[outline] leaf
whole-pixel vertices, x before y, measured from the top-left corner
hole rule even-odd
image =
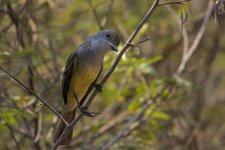
[[[171,117],[167,114],[163,112],[162,112],[157,111],[153,113],[152,116],[154,118],[156,118],[164,120],[169,120],[170,118]]]
[[[16,121],[13,116],[13,113],[9,112],[2,112],[1,116],[3,119],[4,120],[11,125],[15,125],[16,123]]]
[[[128,111],[131,112],[135,112],[138,108],[140,104],[140,102],[141,101],[136,100],[132,101],[128,107]]]
[[[1,122],[0,125],[0,129],[6,130],[7,128],[7,127],[4,122]]]

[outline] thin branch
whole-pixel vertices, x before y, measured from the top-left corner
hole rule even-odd
[[[191,57],[197,49],[200,42],[206,30],[206,28],[208,24],[213,8],[213,1],[209,1],[208,7],[205,14],[204,19],[201,26],[199,31],[196,36],[193,42],[193,43],[187,52],[184,52],[184,57],[183,55],[182,61],[177,70],[174,77],[176,78],[177,77],[181,74],[186,67],[186,66],[189,61]]]
[[[106,143],[107,144],[103,146],[100,150],[105,150],[117,142],[125,133],[126,132],[130,132],[128,131],[131,125],[135,122],[142,118],[142,117],[144,114],[149,108],[164,92],[168,87],[168,84],[166,84],[157,95],[152,98],[150,98],[142,108],[142,110],[131,118],[125,126],[125,127],[120,130],[110,141]]]
[[[153,101],[151,100],[149,100],[143,108],[141,112],[132,117],[125,126],[125,127],[120,130],[107,144],[103,146],[100,150],[104,150],[108,148],[112,145],[116,143],[123,135],[129,128],[131,125],[142,117],[147,109],[151,106]]]
[[[96,10],[92,4],[91,0],[88,0],[88,3],[92,11],[96,21],[100,30],[104,29],[103,28],[101,25],[101,23],[98,15]]]
[[[40,110],[38,113],[37,124],[37,128],[36,135],[34,139],[34,143],[37,143],[39,141],[41,133],[42,127],[42,113]]]
[[[6,123],[6,125],[8,128],[12,137],[14,142],[15,142],[17,150],[20,150],[20,146],[19,143],[16,138],[13,132],[13,130],[10,125],[7,125]]]
[[[107,24],[110,17],[110,14],[112,10],[112,5],[113,7],[114,0],[110,0],[109,4],[108,5],[108,10],[104,18],[102,19],[101,24],[102,28],[104,28]]]
[[[184,54],[188,52],[188,48],[189,42],[188,34],[185,26],[183,24],[182,27],[183,25],[182,29],[183,28],[181,32],[182,33],[183,45],[183,56],[181,57],[184,57]],[[169,12],[170,13],[173,15],[178,25],[180,25],[180,19],[177,15],[175,11],[170,7],[172,6],[165,6]]]
[[[125,44],[123,48],[119,54],[118,55],[116,59],[111,67],[104,77],[100,83],[102,86],[106,82],[113,72],[117,66],[121,59],[123,54],[124,54],[129,47],[130,44],[136,36],[145,23],[151,15],[157,6],[159,2],[159,0],[155,0],[154,2],[144,17],[133,32]],[[65,136],[72,128],[84,115],[85,114],[80,113],[66,128],[61,135],[58,140],[54,144],[52,149],[55,150],[64,138]],[[97,94],[97,91],[96,88],[90,97],[85,105],[86,107],[90,107],[89,106]]]
[[[142,40],[136,43],[131,43],[128,45],[135,48],[137,48],[135,47],[140,48],[139,45],[147,41],[152,40],[149,38]]]
[[[23,83],[14,76],[0,66],[0,70],[1,70],[11,77],[12,78],[21,85],[34,96],[39,100],[53,112],[68,126],[68,124],[64,118],[51,106],[44,100],[40,97],[34,92]]]
[[[57,59],[56,51],[53,45],[52,40],[49,36],[48,38],[48,43],[50,51],[51,52],[53,61],[54,69],[55,70],[57,75],[56,79],[58,79],[60,75],[60,70],[59,65]]]

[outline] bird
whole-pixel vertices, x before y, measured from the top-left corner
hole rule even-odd
[[[88,116],[92,116],[92,114],[85,110],[88,108],[81,107],[87,97],[89,92],[94,88],[101,92],[102,88],[100,84],[97,84],[97,80],[102,71],[103,67],[103,62],[105,54],[112,50],[118,52],[118,46],[120,42],[120,38],[118,32],[112,29],[107,30],[102,30],[96,33],[89,38],[74,51],[70,54],[67,60],[64,71],[63,75],[62,84],[62,96],[64,100],[65,108],[64,106],[63,117],[68,123],[72,122],[76,115],[76,108],[78,108],[82,111]],[[66,125],[61,119],[61,121],[55,135],[54,140],[56,142],[66,127]],[[59,145],[67,145],[71,142],[73,133],[72,130],[65,137]]]

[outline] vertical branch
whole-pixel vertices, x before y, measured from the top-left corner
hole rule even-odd
[[[68,125],[67,121],[64,119],[62,115],[61,115],[51,106],[44,100],[34,92],[30,89],[23,83],[14,76],[0,66],[0,70],[2,70],[4,72],[12,78],[17,82],[24,88],[28,91],[40,101],[53,112],[67,125]]]
[[[108,5],[108,11],[105,17],[105,18],[102,19],[102,24],[101,22],[103,29],[107,24],[110,16],[110,12],[111,13],[114,0],[110,0],[109,4]]]
[[[52,55],[53,62],[54,68],[56,74],[56,78],[57,80],[60,74],[60,71],[58,63],[55,49],[53,45],[52,40],[49,36],[48,39],[48,43],[50,51]]]
[[[206,28],[208,24],[213,8],[213,1],[210,0],[208,4],[208,7],[205,14],[204,19],[200,28],[200,29],[197,34],[191,46],[186,53],[185,50],[183,56],[181,63],[178,68],[176,72],[175,77],[179,76],[184,70],[187,64],[191,57],[197,49],[200,42],[206,30]]]
[[[7,125],[6,123],[6,125],[8,128],[10,132],[12,138],[16,145],[17,150],[20,150],[20,147],[19,143],[16,138],[14,134],[13,130],[10,125]]]
[[[88,0],[88,3],[92,11],[96,21],[100,30],[104,29],[103,28],[101,24],[101,22],[96,10],[93,5],[91,1],[92,0]]]

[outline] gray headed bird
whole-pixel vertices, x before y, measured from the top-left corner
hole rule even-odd
[[[98,32],[88,39],[82,44],[81,44],[77,50],[71,53],[67,60],[63,76],[62,85],[62,95],[64,99],[64,103],[65,105],[63,117],[69,124],[73,120],[76,114],[76,110],[77,106],[81,106],[84,102],[87,96],[87,93],[95,87],[101,92],[101,85],[95,84],[102,70],[103,66],[103,60],[106,53],[112,50],[118,51],[117,47],[120,42],[119,36],[117,32],[113,30],[103,30]],[[55,136],[55,141],[58,139],[66,127],[66,125],[61,121],[58,129]],[[70,143],[72,138],[72,130],[63,140],[59,145],[66,145]],[[81,107],[78,108],[82,109]]]

